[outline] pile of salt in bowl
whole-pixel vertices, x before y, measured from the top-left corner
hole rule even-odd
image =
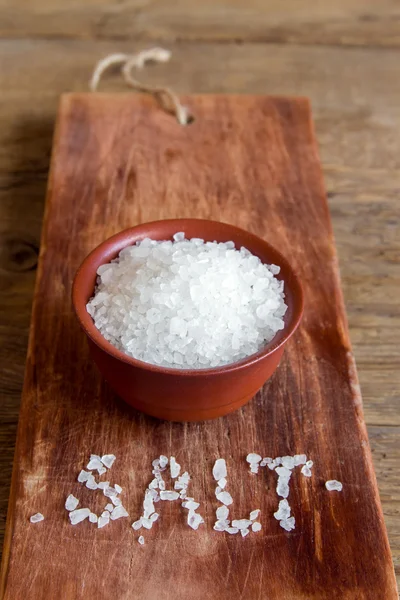
[[[264,264],[244,247],[236,250],[234,242],[207,242],[198,238],[186,239],[184,232],[178,232],[168,241],[158,241],[147,238],[123,249],[115,260],[98,268],[95,293],[87,305],[87,310],[104,338],[127,355],[151,364],[178,369],[202,369],[222,366],[239,361],[261,350],[284,326],[283,318],[287,308],[284,299],[284,282],[275,277],[280,271],[280,266]]]

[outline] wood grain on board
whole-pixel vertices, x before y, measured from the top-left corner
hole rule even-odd
[[[336,256],[308,102],[302,99],[220,96],[194,96],[186,99],[196,118],[192,125],[182,129],[147,97],[75,94],[63,97],[56,132],[19,427],[2,574],[3,597],[124,598],[271,598],[397,598],[393,570],[364,422],[339,282]],[[229,417],[206,423],[174,424],[157,421],[130,410],[114,396],[96,372],[71,309],[70,294],[71,280],[80,261],[96,244],[122,228],[155,218],[201,216],[237,224],[267,239],[289,256],[303,278],[307,307],[301,328],[291,342],[278,372],[249,405]],[[173,503],[160,507],[161,517],[141,548],[129,524],[139,516],[143,492],[149,480],[151,460],[161,453],[172,454],[192,474],[192,494],[199,499],[207,525],[195,533],[186,526],[181,508]],[[70,491],[98,512],[104,505],[101,495],[81,488],[75,478],[91,452],[113,452],[118,456],[110,478],[124,487],[124,503],[132,517],[99,530],[87,522],[72,528],[62,506]],[[270,456],[306,452],[316,463],[311,481],[295,473],[289,498],[296,518],[296,531],[286,534],[271,516],[277,504],[275,475],[264,470],[257,476],[249,475],[244,457],[251,450]],[[218,455],[228,459],[228,487],[234,497],[232,516],[243,517],[253,508],[261,508],[263,530],[244,539],[215,532],[212,528],[215,508],[211,467]],[[344,483],[342,494],[326,492],[323,483],[333,477]],[[39,510],[47,517],[43,523],[31,525],[28,517]]]
[[[175,41],[190,40],[194,41],[288,43],[354,46],[400,47],[400,9],[397,0],[338,0],[333,3],[328,0],[320,0],[311,4],[297,0],[287,0],[284,5],[278,0],[221,0],[217,3],[212,0],[152,0],[154,1],[130,0],[119,2],[112,0],[93,0],[66,3],[62,0],[3,0],[0,9],[0,37],[18,37],[90,39],[136,40]]]

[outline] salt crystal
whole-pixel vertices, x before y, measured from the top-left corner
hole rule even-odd
[[[138,542],[140,545],[144,545],[145,541],[143,536],[139,536],[138,541]]]
[[[224,489],[227,483],[227,479],[224,477],[218,480],[218,486],[222,489]]]
[[[261,511],[259,510],[261,509],[256,509],[251,512],[249,516],[250,520],[253,521],[258,518],[259,515]]]
[[[170,459],[170,468],[171,478],[175,478],[178,477],[181,469],[181,466],[176,462],[175,457],[171,456]]]
[[[159,481],[159,489],[163,491],[166,489],[166,485],[164,481]]]
[[[257,532],[261,530],[262,526],[261,523],[257,522],[253,522],[251,528],[253,532]]]
[[[229,527],[225,530],[230,534],[237,534],[239,531],[239,529],[235,527]]]
[[[252,464],[251,463],[250,468],[251,473],[257,474],[259,470],[259,468],[258,464]]]
[[[114,508],[113,504],[109,503],[105,506],[105,511],[109,511],[111,514],[111,512]]]
[[[314,464],[312,460],[308,460],[306,463],[306,465],[308,468],[312,468],[313,464]]]
[[[158,489],[159,485],[159,482],[157,478],[155,478],[150,482],[149,487],[149,489]]]
[[[240,532],[242,536],[243,537],[247,536],[249,533],[249,529],[241,529]]]
[[[98,488],[104,490],[108,488],[110,483],[111,482],[99,482],[97,485]]]
[[[233,502],[233,500],[229,492],[225,491],[222,491],[216,496],[217,498],[222,504],[227,505],[231,505]]]
[[[189,510],[195,510],[201,505],[197,502],[193,501],[185,501],[187,502],[183,502],[182,505],[183,507]]]
[[[98,486],[97,487],[97,483],[93,475],[89,475],[89,476],[85,484],[88,489],[92,490],[96,490]]]
[[[246,529],[252,525],[252,521],[247,519],[240,519],[238,520],[234,520],[232,521],[232,525],[233,527],[237,527],[239,529]]]
[[[92,523],[96,523],[98,522],[98,518],[96,514],[91,512],[88,517],[90,522]]]
[[[132,524],[132,528],[135,530],[139,530],[142,526],[142,518],[140,518],[140,519],[136,521]]]
[[[284,498],[287,498],[289,494],[289,487],[287,481],[279,479],[278,482],[276,490],[278,495]]]
[[[120,485],[116,484],[115,483],[114,487],[118,494],[120,494],[121,493],[123,488]]]
[[[112,496],[111,499],[112,504],[115,506],[120,506],[122,503],[121,499],[116,496]]]
[[[229,520],[217,520],[215,524],[214,525],[213,529],[221,532],[226,530],[229,526]]]
[[[328,491],[342,491],[343,487],[342,483],[336,480],[328,480],[327,482],[326,480],[325,486]]]
[[[218,507],[216,511],[216,513],[217,519],[222,520],[224,520],[228,518],[229,514],[229,510],[226,505],[219,507]]]
[[[102,467],[101,459],[100,456],[91,454],[89,462],[86,467],[89,470],[97,470],[97,469]]]
[[[280,522],[280,526],[287,531],[290,531],[294,529],[295,527],[295,518],[293,517],[289,517],[288,519],[282,520]]]
[[[215,489],[215,495],[218,496],[218,494],[222,492],[222,488],[218,486]]]
[[[112,497],[117,495],[117,493],[115,489],[111,487],[108,487],[103,490],[104,497],[105,496],[109,498],[113,498]]]
[[[188,524],[192,529],[197,530],[200,524],[204,523],[204,521],[200,514],[197,513],[191,510],[190,509],[188,515],[187,520]]]
[[[110,511],[106,510],[105,509],[101,515],[103,518],[107,518],[109,519],[110,517],[110,513],[111,515]]]
[[[150,491],[151,490],[146,490],[145,495],[144,502],[143,500],[144,517],[148,517],[155,511],[154,506],[152,495]]]
[[[107,517],[100,516],[97,522],[98,528],[102,528],[108,524],[109,524],[111,518]]]
[[[166,500],[171,501],[175,500],[179,498],[179,494],[177,492],[168,490],[166,491],[162,491],[160,492],[160,496],[161,500]]]
[[[30,517],[30,522],[33,523],[37,523],[43,520],[44,520],[44,516],[40,513],[36,513]]]
[[[291,470],[292,469],[295,467],[295,463],[294,458],[293,456],[283,456],[282,459],[282,463],[283,467],[284,467]]]
[[[268,464],[272,463],[272,458],[268,457],[264,457],[260,463],[260,466],[263,467],[267,466]]]
[[[103,466],[102,466],[97,469],[97,470],[100,476],[101,475],[103,474],[106,473],[107,469]]]
[[[227,477],[227,470],[226,463],[225,459],[220,458],[215,461],[212,472],[214,479],[219,482],[219,480]]]
[[[82,508],[70,512],[69,514],[69,518],[72,525],[75,525],[81,522],[87,518],[88,518],[91,512],[90,509],[86,508]]]
[[[305,454],[294,455],[294,460],[295,466],[297,466],[305,464],[307,460],[307,458]]]
[[[275,471],[278,475],[280,479],[287,481],[290,479],[292,473],[291,472],[288,468],[284,467],[277,467],[275,470]]]
[[[79,481],[77,482],[83,483],[87,481],[88,479],[92,474],[82,469],[78,476],[77,480]]]
[[[106,454],[101,457],[101,462],[109,469],[111,468],[114,463],[116,459],[116,456],[112,454]]]
[[[111,520],[115,520],[120,518],[123,517],[128,517],[129,515],[125,508],[121,505],[119,505],[114,508],[110,516]]]
[[[75,510],[79,503],[79,500],[71,494],[67,497],[65,504],[65,506],[66,510],[71,511]]]
[[[153,513],[150,517],[150,521],[153,523],[157,521],[159,517],[159,514],[157,513]]]
[[[277,510],[274,514],[275,519],[279,520],[283,520],[287,519],[290,515],[291,510],[287,500],[285,499],[284,499],[279,502],[278,512]]]
[[[262,458],[259,454],[253,453],[247,454],[246,461],[251,464],[255,463],[259,463],[262,459]]]
[[[159,458],[159,463],[161,468],[165,468],[168,463],[168,457],[161,455]]]
[[[308,477],[311,477],[312,475],[311,469],[306,465],[304,465],[301,470],[301,472],[304,476]]]
[[[182,231],[169,240],[159,241],[145,239],[123,249],[113,262],[99,267],[96,289],[87,307],[96,327],[109,342],[128,355],[157,366],[180,369],[201,369],[220,366],[238,361],[258,351],[274,338],[275,334],[284,327],[283,317],[287,307],[284,301],[284,284],[274,276],[279,272],[280,266],[263,264],[260,259],[244,248],[236,249],[233,241],[219,242],[206,242],[198,238],[186,240]]]

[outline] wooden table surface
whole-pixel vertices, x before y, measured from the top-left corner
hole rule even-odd
[[[351,336],[363,393],[365,414],[382,503],[398,579],[400,575],[400,415],[399,406],[400,372],[400,311],[398,297],[400,281],[400,228],[399,223],[400,155],[400,4],[394,0],[338,0],[334,5],[326,0],[311,5],[303,0],[287,0],[284,9],[278,0],[241,0],[199,1],[93,0],[66,3],[59,0],[1,0],[0,11],[0,265],[0,529],[4,528],[22,383],[52,135],[59,94],[65,91],[85,91],[92,67],[99,58],[113,51],[131,52],[157,44],[173,50],[171,63],[147,68],[141,79],[170,86],[178,92],[221,92],[306,95],[311,99],[338,251]],[[106,91],[124,91],[118,77],[108,76],[101,87]]]

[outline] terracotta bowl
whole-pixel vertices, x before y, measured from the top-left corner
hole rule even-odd
[[[87,336],[92,356],[100,371],[118,395],[135,408],[155,417],[175,421],[192,421],[216,418],[229,413],[247,403],[271,376],[277,367],[283,354],[285,344],[299,325],[303,309],[303,298],[302,289],[298,279],[287,261],[281,254],[262,239],[231,225],[212,221],[192,219],[179,219],[152,222],[125,230],[108,239],[91,252],[78,270],[73,285],[73,304],[80,323]],[[181,370],[156,366],[131,358],[106,341],[96,327],[86,309],[86,304],[93,295],[98,267],[111,261],[124,248],[146,237],[158,240],[170,239],[177,231],[184,231],[188,238],[196,237],[211,241],[224,241],[233,240],[238,248],[244,246],[266,263],[279,265],[281,269],[279,277],[285,280],[285,296],[288,309],[284,318],[285,326],[261,351],[243,360],[226,366],[199,370]]]

